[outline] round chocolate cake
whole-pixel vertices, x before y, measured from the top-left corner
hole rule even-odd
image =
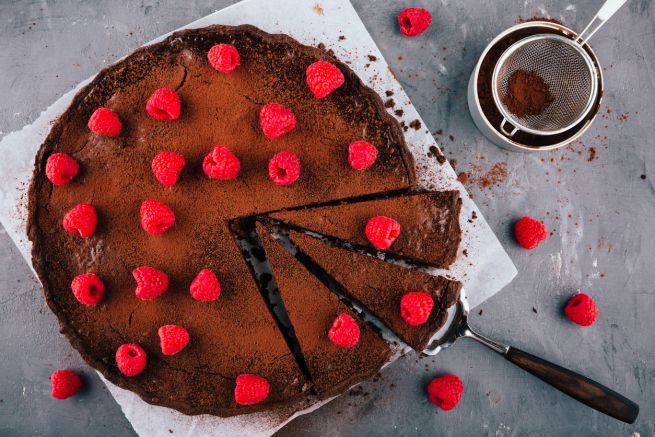
[[[63,332],[88,363],[115,384],[139,394],[145,401],[191,414],[233,415],[267,409],[304,400],[312,390],[311,376],[300,366],[241,253],[232,224],[240,218],[408,189],[415,184],[414,166],[397,122],[386,112],[377,93],[366,87],[350,69],[323,50],[303,45],[285,35],[271,35],[251,26],[214,26],[175,33],[161,42],[141,49],[102,71],[76,95],[70,107],[57,120],[37,156],[29,198],[29,237],[33,244],[33,263],[42,283],[48,304],[58,318]],[[348,148],[353,142],[366,142],[375,149]],[[370,346],[361,340],[356,346],[365,356]],[[361,369],[363,360],[357,361],[362,378],[368,377],[372,369]],[[386,349],[378,344],[375,357],[386,357]],[[371,359],[374,374],[382,363]],[[334,345],[326,353],[339,354],[339,346]],[[326,321],[326,335],[333,320]]]

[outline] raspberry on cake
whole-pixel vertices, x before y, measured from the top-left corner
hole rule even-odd
[[[363,170],[372,166],[377,158],[377,149],[371,144],[365,141],[355,141],[349,145],[348,152],[348,160],[351,167],[356,170]]]
[[[267,380],[257,375],[251,374],[242,374],[237,376],[236,381],[236,385],[234,391],[234,397],[237,404],[242,405],[253,405],[263,402],[268,396],[270,389],[270,385]]]
[[[72,282],[71,287],[74,295],[79,302],[85,305],[95,305],[100,301],[105,291],[105,286],[101,279],[96,275],[92,273],[86,273],[75,277]]]
[[[79,164],[71,157],[64,153],[53,153],[48,159],[46,163],[46,175],[51,182],[56,185],[66,185],[79,173]]]
[[[421,8],[406,8],[398,15],[398,21],[401,33],[406,36],[411,37],[417,36],[424,32],[430,26],[432,19],[432,15],[428,10]]]
[[[110,109],[105,107],[102,107],[95,110],[88,122],[88,126],[91,131],[99,135],[105,136],[116,137],[120,134],[122,128],[122,124],[117,114]]]
[[[293,153],[289,151],[283,151],[272,157],[269,162],[268,169],[269,176],[274,183],[278,185],[289,185],[296,181],[300,175],[300,163],[298,157]]]
[[[430,294],[422,292],[410,292],[403,296],[400,302],[400,310],[402,318],[409,324],[413,326],[423,325],[429,318],[434,305],[434,300]]]
[[[217,44],[210,49],[207,56],[211,65],[217,70],[224,73],[230,73],[236,69],[240,64],[240,56],[238,51],[233,45],[227,44]]]
[[[296,125],[296,119],[294,113],[282,105],[275,103],[269,103],[261,108],[260,113],[260,125],[264,135],[270,139],[275,139],[293,130]]]
[[[83,238],[87,238],[94,234],[97,223],[97,217],[95,208],[91,205],[87,203],[81,203],[76,206],[67,212],[63,219],[63,227],[68,231],[77,234]]]
[[[153,160],[151,166],[155,178],[163,185],[168,186],[172,186],[176,184],[180,174],[185,164],[185,160],[183,156],[174,152],[160,152]]]
[[[82,386],[82,380],[76,372],[70,370],[64,369],[55,371],[50,377],[52,385],[51,396],[62,401],[78,393]]]
[[[236,178],[240,170],[240,162],[236,156],[226,147],[222,145],[216,145],[209,154],[205,156],[202,166],[204,172],[209,178],[214,179],[228,180]]]
[[[400,234],[401,228],[400,223],[390,217],[380,216],[369,218],[364,231],[367,238],[374,247],[378,249],[388,249]]]
[[[219,296],[221,292],[221,285],[215,274],[210,269],[204,269],[199,272],[190,285],[190,293],[194,299],[199,301],[208,302],[216,300]]]
[[[118,369],[126,376],[131,377],[138,375],[145,369],[147,358],[146,353],[140,345],[136,344],[123,344],[116,350],[115,358]]]
[[[165,355],[175,355],[184,349],[189,342],[190,337],[188,331],[183,327],[176,325],[164,325],[159,328],[158,333],[160,340],[161,351]]]
[[[441,377],[436,378],[429,383],[428,388],[428,397],[431,402],[445,411],[448,411],[454,409],[460,401],[464,390],[464,385],[460,378],[452,373]]]
[[[317,61],[309,66],[306,71],[306,81],[310,89],[316,98],[321,99],[326,97],[343,84],[345,80],[343,73],[332,63],[325,61]]]
[[[140,209],[141,223],[142,228],[151,235],[158,235],[169,229],[175,222],[175,217],[172,210],[162,202],[153,199],[149,199],[142,202]]]
[[[146,105],[146,109],[149,115],[158,120],[169,121],[175,120],[179,118],[181,111],[181,100],[177,92],[169,88],[158,88],[151,96],[148,100]]]
[[[132,271],[132,274],[137,284],[135,291],[136,297],[142,300],[151,300],[156,298],[167,291],[169,283],[167,274],[161,271],[148,266],[142,266]]]
[[[328,333],[329,339],[336,345],[341,347],[350,348],[356,346],[359,341],[360,335],[360,328],[356,321],[349,315],[344,313],[339,315],[334,321]]]

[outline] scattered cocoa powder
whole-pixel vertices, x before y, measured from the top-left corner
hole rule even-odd
[[[450,162],[452,168],[455,169],[456,169],[458,161],[456,160],[458,159],[451,159]]]
[[[639,177],[643,180],[647,179],[647,176],[644,174],[643,174]]]
[[[384,105],[386,109],[387,108],[391,108],[395,106],[395,101],[391,98],[387,100]]]
[[[469,176],[467,172],[462,172],[457,176],[457,180],[463,184],[468,184],[469,180]]]
[[[587,160],[588,161],[590,162],[596,159],[597,159],[597,152],[596,148],[592,147],[590,147],[589,150],[589,156]]]
[[[446,158],[436,146],[430,146],[429,150],[439,163],[439,164],[443,164],[446,162]]]
[[[369,54],[368,57],[368,59],[372,62],[376,61],[377,59],[377,57],[371,54]]]
[[[494,164],[490,170],[478,179],[478,186],[482,188],[488,188],[495,185],[498,185],[505,181],[509,174],[506,162],[499,162]]]
[[[398,117],[402,117],[405,112],[401,109],[396,109],[396,110],[392,112],[398,116]]]
[[[394,92],[390,90],[387,90],[385,93],[387,97],[390,97],[394,95]]]
[[[417,119],[416,119],[411,122],[410,122],[409,126],[416,130],[419,130],[421,127],[421,122]]]
[[[554,101],[554,97],[550,92],[550,86],[535,71],[517,70],[508,77],[508,86],[507,93],[502,97],[502,102],[512,114],[520,118],[541,114]]]

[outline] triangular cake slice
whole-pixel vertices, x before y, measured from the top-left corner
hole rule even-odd
[[[292,255],[273,238],[262,225],[258,224],[257,229],[281,297],[299,343],[313,383],[313,388],[319,398],[326,399],[339,394],[354,385],[375,375],[391,356],[390,346],[379,334],[358,319],[357,315],[349,308],[317,278],[313,275]],[[344,313],[352,317],[360,327],[360,341],[353,347],[348,348],[335,345],[328,337],[328,333],[337,316]]]
[[[288,235],[299,251],[310,258],[326,273],[340,284],[354,301],[358,302],[375,315],[408,345],[418,351],[424,350],[434,334],[446,321],[447,309],[457,301],[462,287],[461,283],[441,276],[435,276],[416,270],[389,263],[375,257],[340,248],[318,239],[296,231],[290,231]],[[428,320],[423,325],[411,326],[401,317],[400,302],[404,293],[419,291],[429,293],[433,297],[434,307]]]
[[[274,213],[270,217],[293,227],[305,229],[355,245],[375,250],[373,246],[367,239],[364,230],[369,219],[375,216],[387,216],[399,222],[401,226],[400,234],[389,249],[382,251],[399,257],[416,261],[435,267],[446,268],[452,264],[456,257],[461,237],[459,218],[461,200],[458,190],[409,194],[381,199],[312,208]]]

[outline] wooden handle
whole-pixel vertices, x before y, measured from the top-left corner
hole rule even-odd
[[[600,384],[574,372],[510,346],[505,356],[508,360],[566,394],[594,409],[617,419],[630,424],[634,423],[639,413],[639,406],[635,403],[618,393]]]

